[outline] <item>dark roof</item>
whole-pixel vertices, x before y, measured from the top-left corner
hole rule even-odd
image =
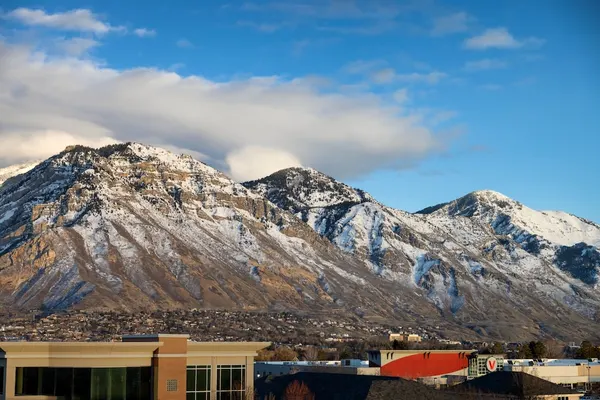
[[[523,372],[498,371],[486,375],[466,382],[454,388],[450,388],[449,391],[461,391],[500,394],[521,397],[568,394],[574,394],[574,391],[551,382]]]
[[[283,399],[286,388],[295,381],[303,382],[314,395],[314,400],[392,400],[405,399],[410,400],[414,399],[421,400],[462,400],[474,398],[463,393],[459,394],[440,391],[416,382],[392,377],[326,373],[325,373],[299,372],[295,374],[264,377],[255,381],[255,389],[260,400],[268,399],[269,394],[274,395],[276,400]]]

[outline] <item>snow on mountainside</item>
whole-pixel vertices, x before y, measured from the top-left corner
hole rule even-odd
[[[370,195],[358,189],[352,188],[311,168],[292,167],[277,172],[269,176],[268,184],[260,180],[248,182],[244,184],[260,194],[270,198],[274,203],[283,208],[288,208],[296,212],[315,207],[324,207],[344,203],[359,203],[374,200]]]
[[[489,191],[478,192],[457,201],[426,209],[419,214],[412,214],[386,207],[364,192],[350,187],[316,171],[294,168],[277,172],[270,176],[244,185],[297,215],[310,225],[315,231],[345,252],[365,260],[374,275],[398,283],[423,295],[442,312],[461,319],[466,315],[474,317],[488,299],[494,298],[512,302],[514,309],[533,307],[535,303],[562,305],[588,318],[597,319],[600,300],[596,287],[597,275],[596,252],[585,247],[576,255],[571,247],[550,244],[521,228],[511,225],[509,219],[497,210],[517,210],[522,212],[519,221],[523,221],[529,209],[501,194]],[[555,228],[550,216],[548,222],[541,219],[530,219],[530,225],[545,227],[546,231],[563,231],[565,236],[578,229],[578,225]],[[575,236],[564,243],[578,242]],[[544,255],[535,254],[535,245]],[[322,203],[320,196],[326,196],[327,201]],[[311,202],[314,197],[320,201]]]
[[[500,193],[488,190],[471,193],[457,200],[419,211],[422,214],[445,214],[453,216],[466,216],[485,220],[494,226],[501,226],[505,216],[510,217],[510,223],[526,232],[542,237],[550,242],[560,245],[569,246],[583,242],[600,248],[600,226],[592,222],[564,212],[556,211],[536,211]],[[510,233],[497,230],[498,233]]]
[[[40,161],[35,161],[33,162],[26,163],[15,165],[9,166],[4,168],[0,168],[0,186],[7,180],[13,177],[27,172],[35,167]]]
[[[380,282],[377,277],[364,273],[368,268],[363,262],[344,253],[318,235],[299,219],[230,179],[220,172],[190,157],[135,143],[128,143],[96,149],[74,146],[41,163],[27,173],[8,180],[0,189],[0,300],[6,306],[54,310],[72,307],[89,308],[107,307],[128,309],[190,307],[261,309],[338,310],[363,316],[404,320],[410,317],[412,310],[419,310],[420,317],[436,318],[437,310],[423,299],[396,290],[391,282]]]
[[[530,232],[511,221],[524,206],[498,195],[477,195],[412,214],[384,206],[368,194],[311,169],[289,168],[257,181],[238,185],[220,172],[192,158],[145,145],[128,143],[96,149],[74,146],[0,185],[0,306],[54,310],[72,307],[89,308],[107,307],[128,309],[190,307],[260,309],[288,309],[351,313],[361,317],[469,329],[480,335],[528,339],[533,336],[571,337],[575,325],[583,338],[600,334],[598,275],[600,256],[594,246],[584,243],[561,245]],[[551,214],[555,217],[570,221],[565,215]],[[568,235],[567,225],[560,229]]]

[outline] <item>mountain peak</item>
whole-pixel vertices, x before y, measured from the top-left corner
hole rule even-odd
[[[374,200],[369,194],[359,189],[353,188],[323,173],[312,168],[296,167],[290,167],[276,172],[262,179],[242,183],[245,187],[267,198],[279,206],[295,213],[308,208],[317,207],[325,207],[345,203],[360,203]]]
[[[457,199],[426,208],[416,212],[418,214],[432,214],[436,212],[442,212],[450,215],[470,217],[491,208],[498,208],[502,209],[513,208],[519,208],[523,206],[520,203],[501,193],[491,190],[480,190],[469,193]]]
[[[470,193],[480,198],[483,198],[493,200],[499,199],[502,200],[512,200],[512,199],[505,195],[499,192],[493,190],[487,190],[489,189],[484,190],[480,190]]]

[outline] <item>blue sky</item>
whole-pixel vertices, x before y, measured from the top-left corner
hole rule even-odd
[[[600,31],[594,16],[600,15],[600,5],[594,0],[535,1],[325,1],[146,1],[142,8],[138,2],[108,1],[10,1],[3,3],[0,36],[3,58],[14,60],[0,70],[0,82],[10,89],[0,102],[0,111],[11,116],[0,129],[0,139],[9,145],[0,150],[0,166],[46,156],[74,141],[98,145],[115,141],[136,140],[188,152],[240,179],[254,178],[293,164],[314,167],[366,190],[388,205],[411,211],[449,200],[479,189],[494,189],[537,209],[560,209],[600,222],[599,190],[600,80],[598,76]]]

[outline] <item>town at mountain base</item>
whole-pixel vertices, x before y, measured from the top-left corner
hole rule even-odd
[[[0,299],[3,307],[19,310],[112,309],[131,311],[142,309],[202,308],[344,313],[395,324],[406,322],[448,326],[480,336],[516,340],[534,337],[580,338],[600,337],[600,294],[598,286],[600,226],[564,212],[539,212],[496,192],[482,191],[412,214],[385,206],[368,194],[311,169],[295,168],[283,170],[260,180],[238,185],[224,174],[190,157],[135,142],[94,149],[74,145],[20,175],[4,174],[0,189]]]

